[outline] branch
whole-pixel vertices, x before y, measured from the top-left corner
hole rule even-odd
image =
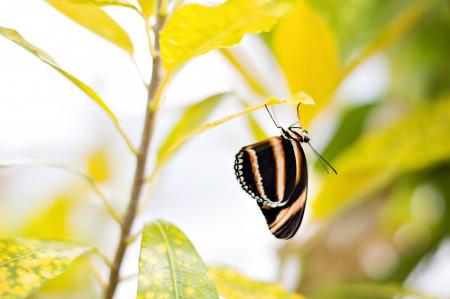
[[[159,12],[154,29],[154,38],[155,56],[153,56],[153,63],[151,81],[148,87],[148,94],[145,121],[139,151],[137,158],[135,171],[128,208],[124,217],[123,224],[121,228],[120,239],[115,254],[107,288],[104,295],[104,299],[112,299],[120,279],[119,274],[123,259],[127,248],[131,230],[136,217],[139,200],[145,180],[145,169],[148,151],[152,138],[156,113],[158,109],[151,109],[153,103],[159,103],[168,80],[161,81],[162,65],[161,58],[159,52],[159,34],[165,22],[166,16]],[[161,1],[158,1],[158,13],[161,9]]]

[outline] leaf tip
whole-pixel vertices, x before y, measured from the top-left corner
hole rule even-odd
[[[303,91],[298,91],[300,92],[295,93],[291,98],[287,100],[287,103],[292,104],[299,105],[297,104],[314,105],[316,104],[314,100],[310,95]]]

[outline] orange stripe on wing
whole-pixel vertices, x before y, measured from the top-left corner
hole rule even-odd
[[[252,172],[253,172],[256,185],[257,189],[260,194],[261,198],[267,199],[267,197],[265,193],[264,188],[262,184],[262,178],[259,169],[257,154],[256,154],[255,150],[248,148],[246,150],[249,155],[250,161],[252,168]]]
[[[272,233],[276,232],[292,217],[299,211],[303,208],[306,200],[307,189],[305,188],[298,198],[296,199],[292,205],[281,210],[278,214],[274,222],[269,225],[269,227]]]
[[[296,185],[300,183],[301,177],[301,167],[302,157],[300,149],[299,150],[300,145],[295,141],[291,139],[291,144],[292,144],[295,156],[296,164],[296,178],[295,183]]]
[[[270,138],[268,141],[270,142],[273,152],[275,161],[276,169],[275,173],[276,181],[276,189],[279,202],[282,201],[284,196],[286,179],[285,158],[285,154],[281,138],[277,137],[275,138]]]

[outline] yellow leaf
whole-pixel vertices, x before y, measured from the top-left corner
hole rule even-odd
[[[161,33],[161,54],[164,66],[169,71],[179,67],[189,60],[195,57],[216,49],[227,47],[239,43],[243,36],[248,33],[258,33],[271,30],[278,18],[285,10],[285,6],[270,0],[230,0],[221,5],[213,7],[208,7],[197,4],[191,4],[182,7],[171,16]]]
[[[338,176],[330,175],[326,177],[318,195],[312,204],[313,213],[316,218],[323,218],[331,216],[342,208],[363,198],[372,192],[383,187],[403,173],[420,170],[431,166],[439,162],[450,159],[450,121],[450,96],[436,103],[425,104],[402,120],[392,126],[367,136],[356,143],[338,157],[334,165],[338,172]]]
[[[268,138],[269,137],[262,127],[259,124],[255,118],[250,114],[248,114],[247,117],[247,124],[249,129],[253,136],[255,140],[256,141],[260,141]]]
[[[27,220],[27,222],[22,229],[24,232],[21,236],[34,239],[49,239],[60,240],[65,239],[69,240],[74,238],[76,234],[73,230],[70,224],[70,216],[77,202],[79,202],[79,193],[67,190],[66,192],[56,197],[50,205],[42,210],[43,207],[36,207]],[[86,275],[87,267],[86,259],[77,259],[72,265],[68,271],[63,274],[56,277],[51,281],[46,283],[40,292],[72,292],[89,289],[90,277]]]
[[[69,224],[69,220],[70,212],[73,207],[73,201],[68,195],[61,195],[54,200],[49,207],[42,211],[38,209],[34,209],[32,214],[24,228],[26,237],[33,238],[58,239],[69,239],[73,236]]]
[[[273,97],[269,98],[266,102],[266,104],[270,105],[274,105],[284,103],[286,103],[297,106],[298,104],[311,105],[315,105],[315,101],[313,100],[311,96],[302,91],[300,91],[290,97],[291,98],[285,99],[280,99]]]
[[[177,151],[171,151],[172,146],[181,140],[203,124],[215,109],[222,99],[228,95],[224,93],[211,96],[203,100],[188,107],[184,112],[183,116],[169,134],[159,149],[157,157],[157,164],[161,165],[167,162]]]
[[[147,19],[152,15],[155,9],[155,4],[157,3],[153,0],[138,0],[138,2],[142,10],[142,15]]]
[[[79,3],[69,0],[46,0],[46,2],[71,19],[79,24],[109,41],[127,52],[131,55],[133,54],[133,45],[127,33],[105,12],[97,5],[88,2],[84,3]]]
[[[103,150],[97,150],[89,156],[87,163],[87,169],[89,174],[93,180],[100,183],[108,180],[110,176],[110,170],[107,151]]]
[[[42,50],[34,45],[30,43],[25,39],[15,30],[8,28],[0,26],[0,34],[6,38],[14,42],[23,48],[28,51],[53,68],[68,79],[80,89],[96,103],[108,116],[113,122],[117,129],[132,152],[136,154],[136,151],[120,125],[119,121],[115,115],[112,111],[102,99],[88,86],[83,82],[64,70],[63,68],[58,65],[52,57]]]
[[[268,138],[268,136],[264,130],[252,114],[248,114],[247,117],[247,125],[251,133],[255,140],[256,141],[260,141]],[[246,101],[242,100],[240,100],[241,104],[246,108],[249,108],[250,106]]]
[[[22,239],[12,239],[0,240],[0,298],[7,299],[16,299],[27,298],[38,290],[49,280],[63,273],[68,270],[74,260],[89,250],[89,248],[75,245],[71,243],[52,241],[45,241]]]
[[[338,64],[338,51],[334,35],[329,27],[313,10],[304,0],[298,0],[296,5],[291,12],[281,19],[274,33],[273,47],[279,63],[285,75],[292,93],[302,90],[316,99],[317,107],[302,107],[301,114],[302,121],[307,125],[315,115],[327,104],[334,89],[338,74],[339,69]]]
[[[275,283],[271,283],[252,280],[236,271],[228,268],[220,267],[214,267],[209,269],[208,273],[209,277],[213,280],[219,290],[219,294],[228,299],[300,299],[305,298],[298,294],[291,293],[283,289],[282,287]]]
[[[115,6],[131,8],[132,9],[138,11],[136,7],[127,1],[123,0],[51,0],[49,1],[54,1],[77,4],[80,5],[84,5],[88,4],[100,6]]]
[[[315,105],[315,102],[311,96],[306,93],[302,91],[300,91],[293,95],[291,98],[287,103],[294,105],[302,104],[307,105]]]

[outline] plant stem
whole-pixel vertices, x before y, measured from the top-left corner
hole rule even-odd
[[[155,116],[157,111],[149,108],[153,101],[160,101],[158,97],[162,97],[162,92],[157,92],[160,90],[161,78],[161,60],[159,52],[159,33],[163,26],[165,21],[165,16],[159,14],[154,28],[155,46],[156,54],[153,58],[153,63],[151,81],[148,90],[147,104],[145,121],[139,151],[137,158],[135,171],[131,194],[127,210],[124,218],[119,240],[109,278],[109,282],[104,295],[104,299],[112,299],[120,279],[119,274],[123,259],[127,248],[131,230],[135,219],[139,200],[145,180],[145,169],[148,151],[153,133]],[[158,12],[162,2],[158,1]]]

